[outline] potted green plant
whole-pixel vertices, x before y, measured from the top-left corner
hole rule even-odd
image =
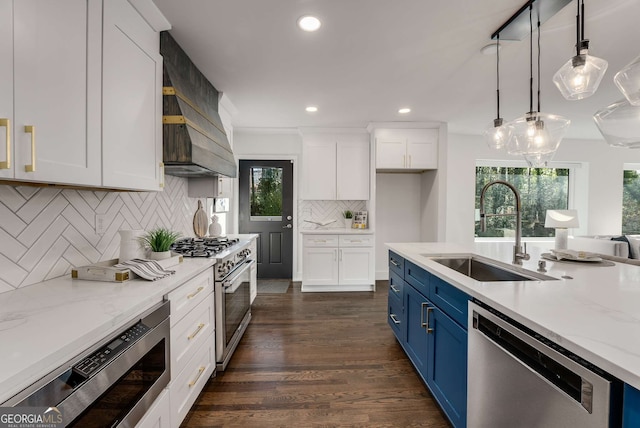
[[[172,231],[163,227],[159,227],[149,231],[140,238],[145,247],[151,250],[149,258],[153,260],[162,260],[171,257],[170,246],[180,237],[180,233]]]
[[[353,212],[350,210],[347,210],[343,211],[343,216],[345,219],[345,228],[350,228],[352,227],[353,217]]]

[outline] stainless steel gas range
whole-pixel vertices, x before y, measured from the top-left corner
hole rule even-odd
[[[175,243],[172,247],[173,251],[181,254],[185,257],[199,257],[216,258],[214,269],[214,293],[216,313],[216,324],[215,329],[217,370],[224,371],[251,319],[250,286],[250,269],[254,262],[249,246],[250,242],[236,239],[218,238],[186,238]]]

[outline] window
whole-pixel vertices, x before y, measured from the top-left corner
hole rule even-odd
[[[495,180],[503,180],[513,185],[520,192],[522,207],[522,237],[552,237],[555,233],[554,229],[544,227],[546,209],[567,209],[569,205],[569,184],[570,168],[539,168],[500,166],[476,166],[476,209],[480,208],[480,194],[485,185]],[[480,222],[476,220],[475,231],[475,237],[508,237],[515,236],[515,224],[516,202],[512,191],[506,186],[497,184],[489,188],[485,194],[484,209],[486,214],[500,214],[504,216],[486,217],[487,232],[480,231]]]
[[[282,211],[283,189],[282,177],[283,169],[276,167],[252,167],[250,175],[250,194],[251,220],[280,221],[282,218]]]
[[[623,172],[623,189],[622,224],[622,234],[636,234],[640,233],[640,170],[634,169],[625,169]]]

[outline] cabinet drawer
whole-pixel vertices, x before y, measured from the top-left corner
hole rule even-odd
[[[170,334],[171,366],[172,378],[181,372],[195,351],[202,343],[209,338],[214,330],[214,319],[213,296],[210,292],[204,301],[203,301],[172,328]]]
[[[339,243],[340,247],[373,247],[373,239],[371,235],[339,235]]]
[[[304,247],[338,247],[339,243],[339,235],[310,235],[306,234],[308,235],[304,235],[303,242]]]
[[[404,265],[404,277],[405,281],[411,285],[425,297],[429,298],[429,282],[432,275],[427,272],[413,263],[405,260]]]
[[[389,279],[389,296],[396,298],[401,302],[402,301],[402,297],[404,282],[399,276],[392,272],[391,271]]]
[[[201,302],[206,298],[206,296],[213,292],[213,269],[210,268],[185,283],[181,286],[171,292],[167,295],[170,305],[171,314],[170,325],[172,327]]]
[[[394,296],[390,295],[388,303],[388,323],[391,327],[395,335],[400,342],[404,341],[403,335],[404,327],[403,329],[404,316],[403,311],[402,300],[397,300]]]
[[[468,301],[472,298],[462,291],[436,276],[432,274],[429,284],[429,299],[442,310],[446,314],[466,329],[467,329]]]
[[[184,418],[188,412],[211,375],[215,368],[215,362],[214,339],[213,335],[209,335],[203,346],[201,346],[189,361],[185,368],[170,384],[170,395],[172,427],[179,427]]]
[[[404,278],[404,259],[395,253],[389,250],[389,271],[397,274],[400,278]]]

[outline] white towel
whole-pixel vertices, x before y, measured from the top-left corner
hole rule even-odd
[[[154,260],[138,259],[133,259],[128,261],[124,261],[114,266],[120,268],[127,268],[143,279],[153,281],[167,277],[175,273],[175,270],[166,270]]]

